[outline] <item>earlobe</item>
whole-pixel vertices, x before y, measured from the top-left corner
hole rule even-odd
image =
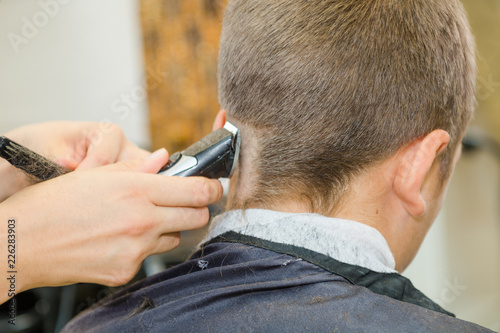
[[[420,193],[422,185],[427,174],[437,157],[448,145],[450,138],[448,132],[441,130],[436,130],[423,137],[413,142],[404,152],[399,165],[393,186],[395,192],[398,196],[407,212],[414,217],[418,217],[425,213],[426,209],[426,204]]]
[[[226,122],[226,111],[224,110],[220,110],[217,115],[214,122],[213,127],[213,131],[214,131],[223,127]]]

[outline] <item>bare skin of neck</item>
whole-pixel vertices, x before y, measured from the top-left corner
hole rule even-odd
[[[328,217],[332,217],[360,222],[376,229],[384,236],[396,260],[396,270],[402,272],[412,261],[441,207],[449,179],[442,180],[440,172],[440,162],[437,156],[448,146],[449,136],[445,131],[436,130],[404,147],[391,157],[361,172],[349,184],[349,190],[344,195],[334,211]],[[266,203],[265,207],[244,206],[245,199],[252,198],[253,185],[257,177],[255,162],[259,158],[258,145],[254,138],[258,135],[234,119],[227,119],[241,130],[242,142],[240,162],[231,181],[228,202],[228,209],[261,208],[284,212],[301,213],[312,213],[310,203],[282,197],[275,203]],[[460,155],[455,151],[455,158],[452,164],[452,171]]]

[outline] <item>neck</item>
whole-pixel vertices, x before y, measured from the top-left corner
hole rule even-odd
[[[385,238],[394,256],[396,263],[396,270],[403,271],[412,260],[429,227],[423,221],[427,217],[415,218],[408,214],[395,193],[392,186],[398,170],[400,155],[396,153],[394,156],[359,173],[349,184],[349,189],[343,196],[331,213],[322,215],[336,218],[360,222],[378,230]],[[270,200],[266,202],[259,202],[252,205],[248,204],[254,196],[253,189],[258,177],[255,173],[260,156],[259,143],[256,138],[260,136],[251,127],[242,125],[237,119],[227,118],[239,128],[242,139],[241,153],[239,164],[231,181],[228,199],[228,209],[243,209],[252,208],[294,213],[317,213],[311,210],[311,203],[280,195],[278,200]]]
[[[407,214],[397,198],[386,184],[390,184],[396,172],[389,167],[391,163],[383,163],[366,171],[357,176],[349,185],[350,190],[344,196],[335,209],[328,217],[360,222],[377,230],[384,236],[396,261],[396,270],[402,272],[413,258],[412,249],[418,246],[426,233],[421,230],[410,227],[415,224],[413,218]],[[270,204],[255,205],[251,207],[242,205],[246,196],[242,194],[251,195],[252,185],[239,179],[251,179],[243,168],[236,172],[231,184],[228,207],[232,209],[253,208],[293,213],[312,213],[310,204],[292,199],[281,198]]]

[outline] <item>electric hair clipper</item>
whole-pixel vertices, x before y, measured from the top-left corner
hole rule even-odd
[[[238,161],[241,142],[239,129],[227,121],[222,129],[217,130],[206,136],[185,150],[174,154],[170,157],[169,162],[157,173],[162,175],[187,177],[190,176],[201,176],[215,179],[225,177],[229,178],[233,173]]]

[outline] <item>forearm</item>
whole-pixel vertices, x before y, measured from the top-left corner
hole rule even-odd
[[[0,203],[4,201],[8,198],[16,193],[25,187],[31,184],[30,182],[24,173],[18,169],[17,169],[4,159],[0,158]]]

